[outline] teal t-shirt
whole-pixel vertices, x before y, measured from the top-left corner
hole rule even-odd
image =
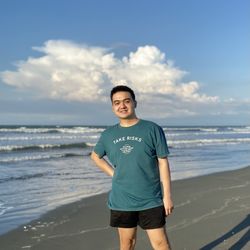
[[[109,195],[108,205],[112,210],[135,211],[147,209],[159,206],[163,204],[162,200],[162,196],[159,171],[157,158],[163,158],[168,156],[169,152],[164,132],[161,127],[151,121],[139,120],[137,124],[129,127],[122,127],[118,124],[115,125],[106,129],[102,134],[93,151],[101,158],[106,155],[114,168],[114,174],[112,180],[112,188]]]

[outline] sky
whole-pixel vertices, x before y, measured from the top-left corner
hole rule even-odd
[[[135,0],[110,0],[106,1],[88,0],[0,0],[0,125],[20,124],[27,125],[108,125],[118,122],[112,111],[109,97],[110,89],[119,84],[126,84],[135,91],[138,104],[136,111],[139,118],[151,120],[163,125],[179,126],[208,125],[250,125],[250,1],[246,0]]]

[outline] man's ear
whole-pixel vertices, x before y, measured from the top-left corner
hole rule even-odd
[[[135,109],[137,106],[137,102],[138,101],[134,100],[134,105]]]
[[[112,112],[114,112],[114,107],[112,102]]]

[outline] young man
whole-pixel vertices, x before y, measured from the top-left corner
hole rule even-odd
[[[169,153],[164,133],[161,127],[152,122],[136,118],[135,108],[137,104],[133,90],[126,86],[120,85],[113,88],[110,95],[114,114],[119,118],[119,123],[106,129],[102,134],[91,155],[91,157],[97,166],[103,171],[112,177],[112,187],[108,201],[108,205],[111,210],[110,225],[118,228],[121,250],[133,250],[136,242],[136,237],[137,225],[146,230],[152,246],[156,250],[166,250],[171,248],[165,230],[165,216],[170,215],[173,210],[173,203],[171,198],[170,175],[169,165],[167,157]],[[108,156],[109,162],[102,157]]]

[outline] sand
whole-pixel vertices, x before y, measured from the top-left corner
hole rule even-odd
[[[176,181],[172,182],[173,196],[175,207],[173,214],[167,218],[167,223],[166,227],[173,250],[193,250],[200,249],[204,250],[213,249],[250,249],[250,166],[243,169],[213,174],[205,176]],[[80,201],[60,207],[46,214],[39,219],[31,222],[0,236],[0,250],[6,250],[24,249],[49,250],[119,250],[119,244],[116,230],[108,226],[109,220],[109,211],[106,206],[107,194],[96,195],[96,196],[83,199]],[[152,249],[145,232],[139,228],[136,250],[143,250]]]

